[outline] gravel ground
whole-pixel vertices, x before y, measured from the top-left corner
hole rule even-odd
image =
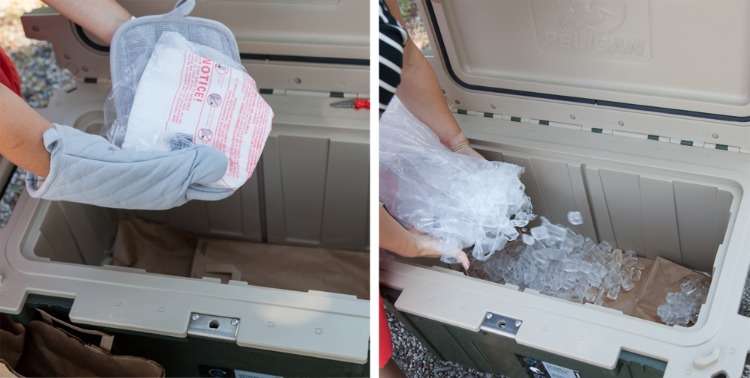
[[[393,359],[402,371],[408,377],[435,377],[458,378],[471,378],[475,377],[490,378],[502,378],[502,375],[492,374],[478,371],[474,369],[470,369],[456,363],[442,360],[434,355],[408,330],[404,326],[392,313],[386,312],[391,333],[394,351]]]

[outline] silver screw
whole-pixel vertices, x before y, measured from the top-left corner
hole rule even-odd
[[[487,314],[486,317],[487,320],[492,319],[493,315],[491,314]]]
[[[194,321],[198,321],[196,320],[200,319],[200,315],[197,314],[193,314],[191,317],[191,319]]]
[[[519,320],[516,320],[515,324],[516,328],[520,327],[522,324],[523,323]]]
[[[571,120],[575,120],[576,118],[577,117],[573,114],[569,114],[571,115],[569,116]]]
[[[295,84],[299,84],[298,85],[302,83],[302,79],[298,77],[295,77],[297,78],[293,78],[295,79],[293,80]]]
[[[491,109],[495,110],[497,108],[496,105],[492,104],[490,105]]]
[[[620,120],[619,122],[618,120],[618,125],[622,127],[625,124],[624,121]]]
[[[717,139],[719,138],[719,134],[717,133],[713,133],[712,136],[713,139]]]
[[[323,331],[322,328],[315,328],[315,334],[317,335],[321,335]]]
[[[237,319],[232,319],[231,324],[233,326],[237,326],[239,324],[239,320]]]

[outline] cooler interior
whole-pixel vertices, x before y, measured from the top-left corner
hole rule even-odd
[[[246,282],[251,285],[302,291],[317,290],[351,295],[369,300],[368,211],[368,145],[351,138],[342,140],[323,132],[299,135],[284,132],[284,125],[278,130],[270,137],[261,162],[253,177],[231,197],[217,202],[192,201],[180,207],[165,211],[124,211],[66,202],[49,202],[40,207],[27,234],[24,253],[27,257],[47,259],[54,262],[100,266],[107,269],[124,269],[200,279]],[[101,111],[79,116],[76,126],[93,133],[98,133],[102,123]],[[124,245],[130,255],[126,256],[116,252]]]
[[[646,167],[640,167],[623,162],[615,163],[550,151],[527,149],[519,145],[491,144],[477,141],[477,150],[490,160],[504,161],[525,167],[522,179],[533,204],[535,214],[546,217],[552,222],[564,226],[597,242],[606,241],[616,248],[636,251],[639,257],[651,259],[661,257],[692,270],[712,275],[720,273],[720,253],[730,219],[733,205],[739,185],[714,178],[689,175]],[[568,223],[566,214],[571,211],[581,211],[585,223],[577,227]],[[700,325],[714,293],[712,286],[696,325]],[[419,260],[422,265],[435,265],[433,260]],[[474,267],[482,268],[482,261],[473,261]]]

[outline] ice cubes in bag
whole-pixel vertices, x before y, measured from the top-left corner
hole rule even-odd
[[[525,226],[534,217],[530,200],[520,179],[523,168],[513,164],[486,160],[456,153],[445,147],[431,130],[414,116],[394,97],[380,121],[380,199],[391,215],[408,228],[415,229],[436,239],[448,246],[457,246],[462,249],[473,247],[472,254],[475,259],[485,260],[504,247],[508,241],[516,240],[520,235],[516,228]],[[446,262],[455,262],[446,255]]]

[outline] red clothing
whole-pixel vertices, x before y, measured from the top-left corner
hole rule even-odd
[[[379,302],[380,312],[380,323],[379,327],[380,341],[380,349],[379,358],[380,368],[384,368],[387,364],[391,358],[393,353],[392,346],[391,334],[389,326],[387,320],[383,303],[381,297]]]
[[[4,51],[0,48],[0,84],[4,85],[9,88],[15,93],[20,96],[21,94],[21,81],[13,63],[10,58],[6,55]]]

